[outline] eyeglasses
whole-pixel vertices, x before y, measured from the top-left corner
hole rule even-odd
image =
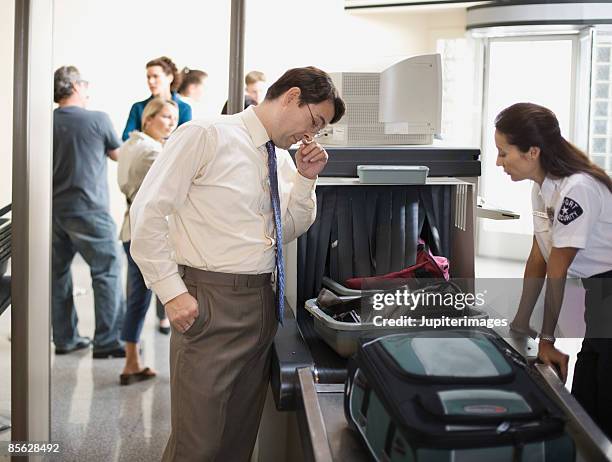
[[[308,103],[306,103],[306,105],[310,114],[312,122],[312,132],[313,130],[314,137],[316,137],[320,135],[320,131],[325,127],[325,124],[317,123],[315,119]]]

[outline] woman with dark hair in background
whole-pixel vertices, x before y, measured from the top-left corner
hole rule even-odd
[[[204,92],[204,82],[208,75],[206,72],[199,70],[185,67],[180,71],[181,79],[181,83],[178,88],[178,92],[181,99],[189,104],[193,107],[194,103],[200,102]]]
[[[495,120],[495,140],[498,151],[497,163],[515,181],[529,179],[534,181],[532,196],[534,231],[532,248],[525,268],[523,288],[518,310],[510,327],[515,331],[534,336],[535,332],[528,326],[531,315],[546,278],[544,316],[539,341],[539,358],[545,363],[556,367],[565,382],[567,375],[568,356],[555,348],[554,334],[563,300],[567,274],[581,278],[585,289],[585,313],[586,331],[581,350],[578,354],[572,385],[572,393],[608,437],[612,436],[612,318],[612,181],[605,171],[593,163],[585,154],[562,137],[557,119],[549,109],[530,103],[518,103],[503,110]]]
[[[178,126],[191,120],[192,116],[191,108],[188,103],[182,101],[176,92],[181,84],[181,75],[173,61],[165,56],[149,61],[146,65],[147,84],[152,95],[145,100],[134,103],[131,108],[129,115],[122,137],[123,141],[126,141],[133,130],[141,130],[141,122],[144,109],[148,102],[155,97],[159,97],[163,99],[171,99],[177,103],[179,111],[179,115]]]
[[[142,131],[132,131],[129,140],[120,147],[118,158],[118,169],[117,176],[119,187],[126,197],[127,207],[120,235],[128,261],[127,282],[127,306],[120,338],[126,342],[126,359],[124,368],[119,382],[123,385],[152,378],[157,374],[152,368],[142,368],[137,347],[147,311],[150,304],[152,293],[146,286],[139,269],[132,259],[130,251],[130,206],[149,169],[159,154],[166,139],[177,126],[178,114],[178,105],[170,99],[154,98],[144,108],[142,120]]]

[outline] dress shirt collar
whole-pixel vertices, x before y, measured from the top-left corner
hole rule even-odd
[[[258,148],[264,145],[270,139],[265,128],[258,117],[254,110],[254,106],[250,106],[240,114],[244,123],[255,146]]]

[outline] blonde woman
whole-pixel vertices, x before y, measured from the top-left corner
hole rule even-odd
[[[128,140],[120,149],[118,157],[118,179],[119,187],[126,197],[127,207],[120,235],[128,260],[127,293],[127,308],[122,331],[122,338],[126,343],[126,362],[120,378],[120,384],[125,385],[153,378],[157,373],[149,367],[142,367],[137,347],[147,310],[150,304],[152,293],[146,287],[139,269],[130,255],[130,224],[129,213],[130,205],[141,185],[149,169],[161,150],[165,140],[177,126],[178,118],[178,106],[173,100],[158,98],[153,98],[144,109],[142,119],[142,131],[132,131]]]

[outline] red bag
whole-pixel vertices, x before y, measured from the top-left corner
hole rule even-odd
[[[447,282],[449,279],[449,263],[447,258],[442,256],[434,256],[423,241],[419,240],[417,250],[416,263],[409,267],[399,271],[380,276],[356,278],[352,278],[345,281],[345,286],[351,289],[355,289],[359,290],[363,288],[368,289],[388,288],[393,285],[394,279],[429,278],[433,279],[444,278]]]

